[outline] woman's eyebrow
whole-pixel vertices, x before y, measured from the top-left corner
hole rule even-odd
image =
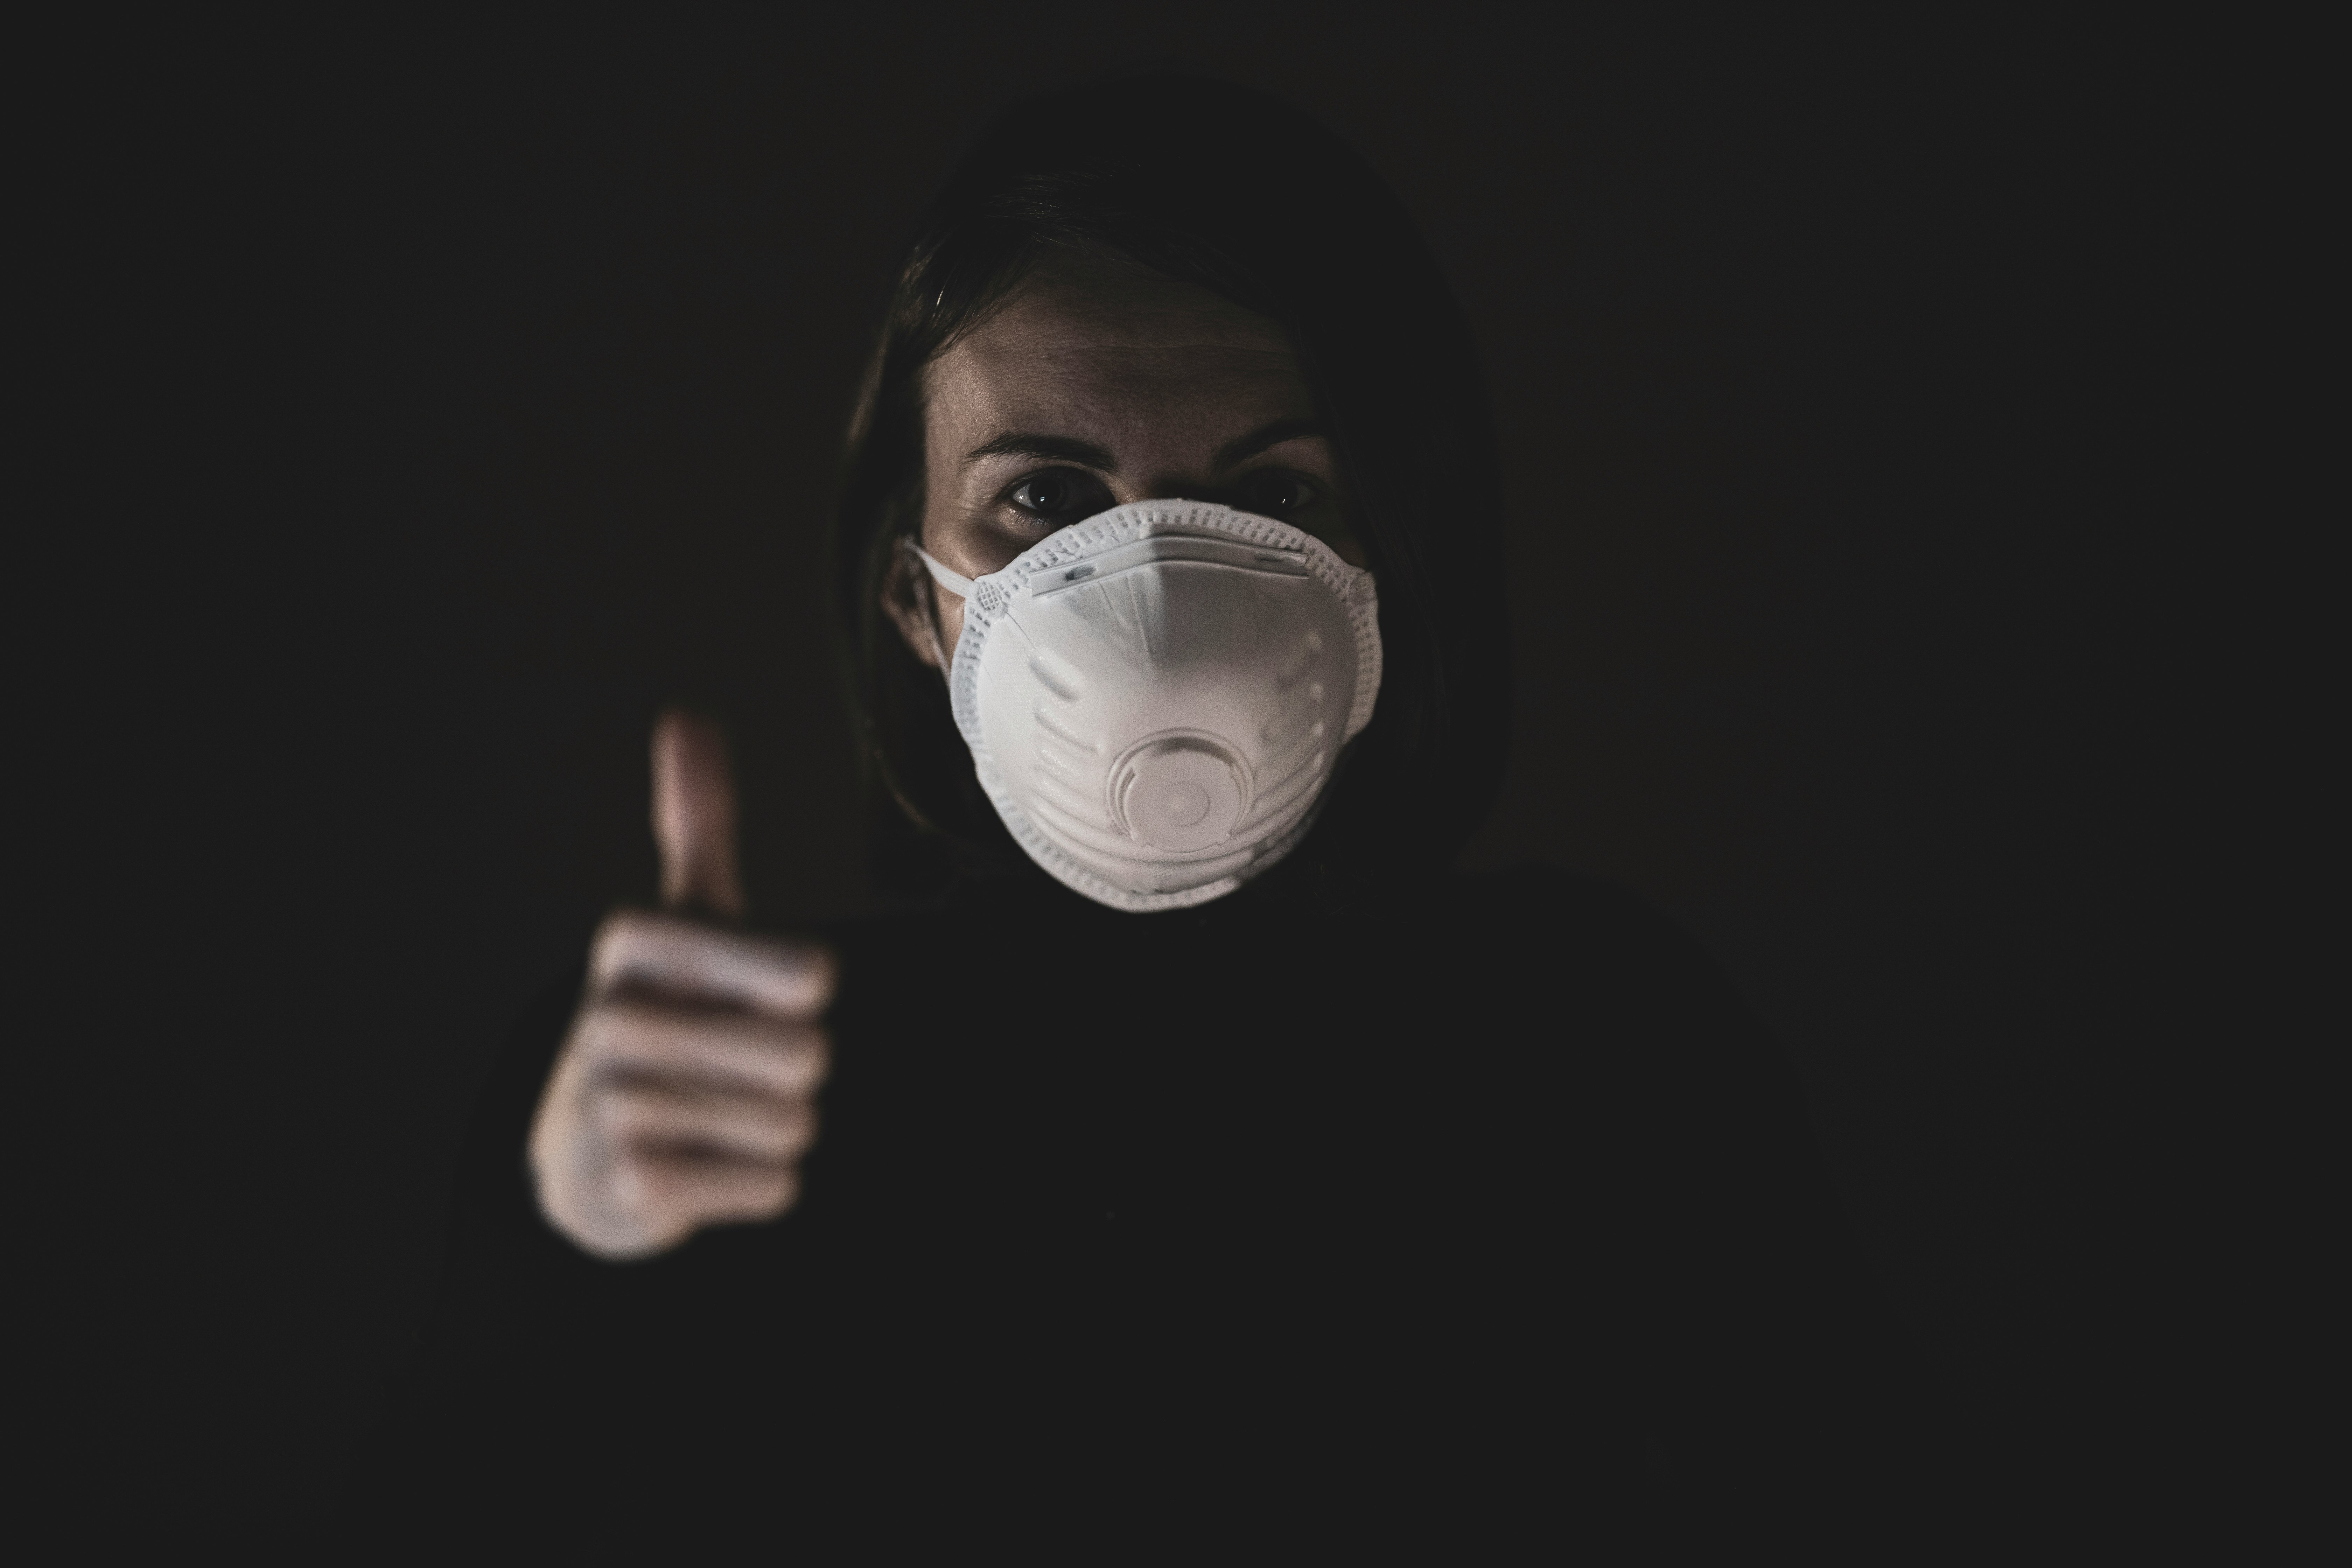
[[[1075,463],[1111,476],[1118,473],[1117,459],[1106,447],[1076,438],[1030,432],[1012,432],[1000,435],[969,451],[962,462],[964,468],[987,458],[1012,457]],[[1212,471],[1221,472],[1288,440],[1325,435],[1319,422],[1311,417],[1292,416],[1275,420],[1225,444],[1214,456]]]
[[[1294,416],[1274,421],[1225,445],[1217,453],[1213,460],[1213,471],[1221,472],[1282,443],[1305,437],[1322,437],[1324,432],[1318,422],[1312,417]]]
[[[1019,457],[1072,462],[1109,475],[1118,472],[1116,459],[1104,447],[1070,437],[1017,432],[1001,435],[972,449],[962,461],[963,468],[990,457]]]

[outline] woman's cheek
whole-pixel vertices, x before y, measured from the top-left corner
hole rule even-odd
[[[964,617],[964,600],[957,595],[942,594],[940,597],[940,621],[943,655],[951,666],[960,639]]]

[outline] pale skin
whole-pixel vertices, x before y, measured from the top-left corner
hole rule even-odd
[[[1008,303],[935,359],[926,371],[926,495],[919,542],[926,552],[968,578],[996,572],[1055,529],[1120,504],[1153,499],[1202,499],[1295,523],[1321,538],[1354,565],[1369,564],[1349,522],[1332,444],[1316,430],[1315,408],[1297,357],[1278,324],[1207,291],[1127,266],[1071,264],[1032,279]],[[937,667],[950,659],[962,626],[963,603],[903,554],[886,589],[885,605],[915,656]]]
[[[663,865],[663,911],[614,914],[594,937],[587,991],[535,1115],[529,1149],[541,1210],[556,1228],[591,1254],[617,1260],[660,1254],[705,1226],[776,1218],[795,1202],[830,1047],[821,1021],[835,985],[835,957],[821,946],[731,931],[746,910],[735,857],[735,801],[721,739],[710,726],[672,712],[656,724],[653,748],[655,830]],[[951,344],[925,371],[927,486],[919,543],[947,566],[973,578],[999,570],[1053,530],[1131,500],[1200,499],[1297,523],[1357,566],[1368,563],[1349,522],[1340,477],[1296,356],[1278,325],[1201,289],[1108,260],[1066,263],[1034,276],[1003,306]],[[903,553],[884,586],[884,605],[912,653],[943,673],[961,630],[963,604]]]
[[[528,1148],[541,1208],[552,1226],[589,1253],[615,1261],[659,1254],[707,1226],[772,1218],[798,1196],[797,1165],[815,1136],[815,1092],[825,1072],[829,1046],[820,1020],[835,989],[835,958],[822,947],[728,930],[746,910],[736,858],[734,793],[719,734],[709,724],[673,711],[657,722],[653,741],[654,826],[662,868],[663,911],[622,911],[606,920],[593,939],[586,993],[534,1117]]]

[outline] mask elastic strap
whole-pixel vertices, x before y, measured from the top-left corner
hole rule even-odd
[[[910,539],[902,536],[898,543],[917,556],[940,585],[967,599],[971,598],[974,586],[973,581],[953,572],[925,552]],[[950,668],[951,661],[940,639],[934,602],[931,615],[925,616],[926,630],[930,639],[937,667],[944,675]]]
[[[953,572],[908,539],[901,539],[903,546],[919,558],[936,583],[961,597],[971,598],[975,587],[973,580]]]

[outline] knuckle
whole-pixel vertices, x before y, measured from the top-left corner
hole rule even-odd
[[[630,910],[618,910],[607,915],[597,928],[591,943],[592,967],[600,974],[606,973],[641,937],[645,920],[640,912]]]
[[[753,939],[736,939],[730,952],[737,963],[741,980],[761,1008],[773,1016],[799,1017],[822,1012],[833,990],[834,960],[829,948],[789,938],[765,937]]]
[[[812,977],[814,1006],[821,1008],[830,1004],[838,987],[842,965],[837,952],[829,946],[816,946],[812,952]]]
[[[797,1173],[786,1168],[775,1173],[761,1184],[753,1202],[752,1212],[761,1217],[772,1217],[789,1209],[798,1195]]]
[[[839,960],[829,947],[810,945],[797,949],[793,956],[793,987],[799,1010],[806,1016],[813,1017],[823,1013],[830,1005],[837,989],[839,977]]]
[[[771,937],[762,944],[772,961],[788,969],[801,979],[814,983],[821,980],[832,960],[831,949],[824,943],[793,937]]]
[[[805,1084],[812,1088],[824,1081],[829,1073],[832,1060],[832,1043],[829,1033],[821,1027],[811,1027],[804,1031],[796,1053]]]
[[[793,1102],[783,1108],[775,1118],[774,1128],[777,1140],[784,1157],[796,1158],[806,1152],[813,1143],[816,1133],[816,1118],[813,1108],[803,1102]]]

